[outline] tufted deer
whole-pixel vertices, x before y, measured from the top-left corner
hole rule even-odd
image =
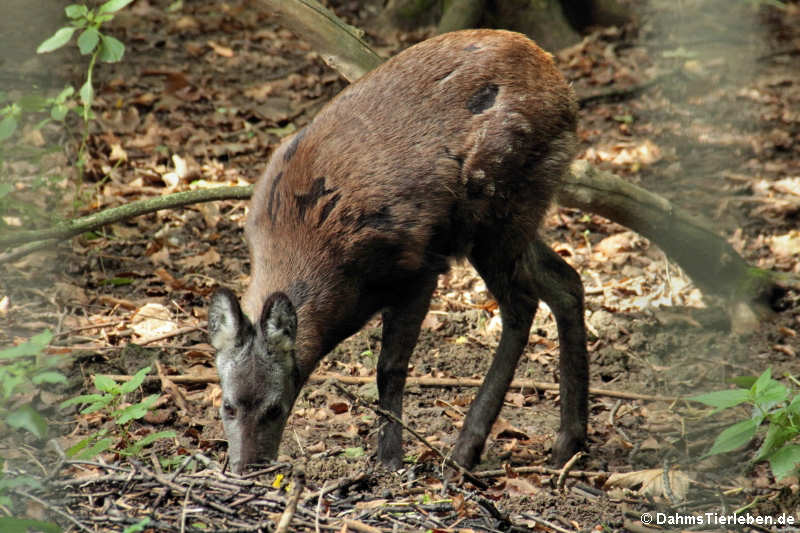
[[[377,377],[381,407],[401,417],[403,392],[409,360],[438,278],[453,258],[468,257],[499,304],[503,329],[493,362],[466,418],[451,457],[468,468],[476,465],[525,346],[540,297],[551,307],[557,322],[560,340],[560,425],[552,459],[561,464],[582,446],[586,435],[588,371],[581,281],[577,273],[537,237],[537,227],[576,149],[576,103],[572,91],[545,52],[521,34],[504,31],[470,30],[441,35],[407,49],[347,88],[321,110],[311,124],[280,143],[254,190],[245,230],[251,254],[251,279],[241,309],[235,295],[225,288],[214,292],[209,309],[209,328],[223,393],[221,415],[229,446],[230,468],[239,472],[246,464],[275,458],[287,418],[300,391],[318,362],[341,341],[359,330],[378,310],[382,312],[383,330]],[[379,432],[378,458],[391,468],[400,468],[403,459],[401,425],[386,420]]]

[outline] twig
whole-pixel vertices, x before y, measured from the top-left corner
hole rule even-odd
[[[353,477],[341,479],[337,482],[329,486],[324,485],[322,489],[312,493],[303,500],[303,505],[307,505],[315,499],[319,499],[332,492],[341,490],[355,484],[360,483],[368,478],[367,474],[362,472]]]
[[[0,236],[0,247],[8,247],[24,243],[31,243],[48,239],[57,239],[64,240],[84,232],[94,230],[106,225],[111,224],[137,216],[165,209],[175,208],[197,203],[230,199],[249,199],[252,192],[252,186],[241,186],[239,187],[222,187],[182,192],[133,202],[68,221],[50,228],[39,230],[27,230],[11,232]]]
[[[484,381],[479,379],[462,378],[407,377],[406,386],[439,387],[480,387]],[[624,391],[607,390],[589,387],[589,394],[596,396],[614,397],[631,400],[674,402],[681,401],[681,397],[643,394]],[[309,383],[319,383],[331,380],[350,385],[357,385],[375,382],[375,378],[370,376],[349,376],[331,373],[317,373],[310,375]],[[559,391],[559,384],[525,379],[512,381],[508,389],[522,389]],[[186,384],[219,383],[218,376],[173,375],[168,377],[175,383]],[[132,377],[125,375],[108,375],[106,376],[118,381],[127,381]],[[158,378],[154,376],[146,376],[145,383],[157,382]]]
[[[198,326],[186,326],[165,334],[148,338],[137,342],[138,345],[144,345],[148,344],[169,338],[200,330],[202,328]]]
[[[187,514],[187,509],[189,502],[190,494],[194,486],[193,484],[190,484],[186,491],[181,511],[180,528],[180,533],[185,533],[186,518]]]
[[[351,530],[356,531],[362,533],[384,533],[384,530],[368,525],[356,520],[350,519],[344,519],[343,522],[344,527],[343,530]]]
[[[616,425],[615,421],[616,415],[618,411],[622,404],[622,400],[618,400],[614,405],[611,410],[609,414],[609,423],[614,430],[624,439],[626,443],[630,443],[632,441],[623,430]]]
[[[670,478],[669,473],[671,466],[668,457],[665,457],[663,461],[662,475],[663,485],[664,491],[672,505],[677,507],[678,501],[673,492],[671,486]]]
[[[319,492],[315,509],[315,519],[314,523],[315,527],[315,533],[319,533],[320,529],[319,525],[319,521],[323,496],[326,492],[326,489],[328,481],[326,480],[323,484],[322,488]]]
[[[563,467],[560,471],[556,486],[557,490],[562,490],[564,486],[567,476],[567,474],[570,470],[576,463],[584,454],[584,452],[580,451],[572,456]]]
[[[534,514],[530,512],[522,512],[522,516],[531,520],[538,524],[551,529],[559,533],[574,533],[569,530],[565,529]]]
[[[305,486],[305,472],[297,470],[293,480],[294,485],[285,509],[278,523],[275,533],[286,533],[289,529],[290,523],[296,511],[300,496]]]
[[[452,460],[441,451],[429,443],[424,437],[408,426],[392,413],[364,400],[347,390],[336,382],[332,382],[333,386],[354,401],[397,423],[416,438],[424,445],[440,457],[445,463],[458,471],[463,477],[483,490],[489,487],[465,468]]]
[[[187,492],[185,487],[177,484],[162,476],[159,476],[142,465],[138,465],[138,468],[146,475],[175,491],[179,493],[183,493]],[[210,507],[232,516],[236,516],[236,511],[227,506],[208,500],[201,496],[191,493],[191,498],[202,505]]]
[[[21,489],[14,489],[14,492],[33,501],[68,520],[74,524],[80,529],[89,533],[93,533],[93,531],[73,517],[48,503],[37,497]]]
[[[555,475],[560,475],[564,468],[559,469],[540,466],[526,466],[524,467],[515,467],[514,472],[518,474],[530,474]],[[604,471],[595,471],[571,470],[566,473],[567,477],[586,478],[608,476],[610,472]],[[486,470],[473,473],[475,476],[481,478],[487,478],[504,476],[509,473],[503,469],[497,469],[495,470]]]
[[[0,264],[10,262],[42,249],[58,243],[58,239],[49,239],[47,240],[28,243],[10,251],[0,254]]]

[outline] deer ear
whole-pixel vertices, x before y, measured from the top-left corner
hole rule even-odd
[[[264,304],[259,324],[261,333],[269,346],[284,351],[288,351],[294,347],[297,329],[297,318],[295,308],[286,294],[277,292],[269,296]]]
[[[208,313],[208,329],[211,343],[218,352],[225,353],[243,344],[249,327],[249,323],[242,313],[238,300],[233,292],[225,288],[221,288],[216,290],[212,296]]]

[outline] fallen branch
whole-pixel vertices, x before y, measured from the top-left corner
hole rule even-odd
[[[483,379],[461,378],[407,377],[406,386],[439,387],[481,387]],[[590,387],[589,391],[590,395],[620,398],[631,400],[672,402],[681,401],[681,397],[643,394],[631,392],[601,389]],[[329,373],[315,373],[310,376],[309,383],[319,383],[331,380],[344,384],[357,385],[375,382],[375,376],[351,376]],[[559,383],[541,382],[527,379],[513,380],[508,389],[521,389],[559,391]],[[217,375],[198,376],[184,375],[168,376],[170,381],[177,384],[192,384],[215,383],[219,382]],[[106,375],[107,377],[121,382],[130,380],[131,376],[127,375]],[[158,383],[160,379],[156,376],[146,376],[144,383]]]
[[[76,235],[151,212],[205,202],[227,199],[248,199],[252,193],[252,185],[241,187],[220,187],[180,192],[134,202],[101,211],[79,218],[63,222],[52,227],[40,230],[26,230],[13,232],[0,236],[0,247],[10,247],[25,243],[31,243],[48,239],[68,239]]]
[[[275,530],[275,533],[284,533],[288,532],[290,523],[296,511],[299,500],[305,486],[305,474],[301,471],[296,471],[293,477],[293,482],[294,486],[287,502],[286,508],[282,514]]]
[[[544,475],[559,476],[564,469],[562,468],[553,468],[542,466],[525,466],[523,467],[516,467],[512,468],[514,473],[523,475],[528,474],[539,474]],[[566,477],[581,478],[609,477],[609,471],[595,471],[573,470],[571,469],[565,473]],[[504,469],[497,469],[493,470],[486,470],[473,473],[476,477],[483,478],[500,477],[508,475],[508,471]]]
[[[569,471],[572,469],[579,459],[585,455],[585,452],[579,451],[572,456],[562,468],[559,473],[557,480],[556,487],[557,490],[561,491],[564,487],[565,482],[568,476]]]

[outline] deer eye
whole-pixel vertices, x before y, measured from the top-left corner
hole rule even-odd
[[[263,416],[265,420],[269,420],[270,421],[279,419],[282,415],[283,411],[282,407],[278,404],[273,404],[266,409]]]
[[[228,401],[224,401],[222,408],[222,413],[225,418],[235,418],[237,411],[234,405]]]

